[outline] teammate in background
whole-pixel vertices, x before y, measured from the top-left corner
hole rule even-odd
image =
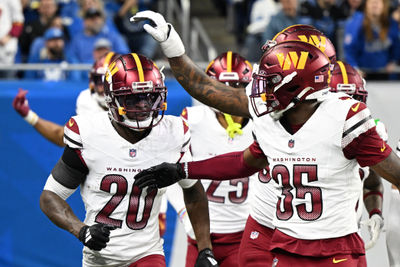
[[[76,115],[98,112],[107,110],[104,96],[103,81],[108,64],[114,59],[118,57],[119,55],[112,52],[109,52],[94,63],[89,75],[89,88],[81,92],[78,97],[76,103]],[[34,111],[30,109],[26,95],[29,91],[20,89],[18,93],[14,99],[12,104],[15,110],[31,125],[43,136],[51,142],[62,147],[66,145],[63,140],[64,130],[63,126],[47,120],[40,118]]]
[[[384,221],[382,216],[383,194],[383,188],[382,179],[372,170],[368,167],[360,168],[360,175],[363,185],[363,192],[361,195],[357,206],[358,220],[361,224],[367,225],[371,239],[365,246],[366,250],[372,248],[376,243],[384,225]],[[341,92],[347,94],[356,100],[366,104],[368,93],[365,87],[365,81],[353,67],[345,62],[337,61],[332,71],[332,75],[330,83],[331,92]],[[386,142],[388,141],[388,136],[385,125],[378,119],[375,118],[376,130],[380,137]],[[362,203],[364,203],[370,218],[361,222],[362,212]]]
[[[390,267],[400,267],[400,232],[398,227],[400,220],[400,209],[399,211],[400,203],[400,196],[399,192],[400,188],[399,186],[392,185],[390,202],[387,216],[386,233],[386,242],[387,248]],[[400,141],[399,141],[396,148],[396,153],[399,158],[400,156]]]
[[[210,213],[210,232],[215,258],[221,267],[239,267],[238,258],[240,243],[250,208],[250,190],[253,190],[253,186],[259,186],[251,182],[249,176],[228,181],[215,181],[205,180],[201,181],[207,193]],[[253,142],[252,131],[252,123],[250,119],[227,114],[203,105],[188,107],[183,110],[181,116],[189,125],[191,136],[191,150],[194,160],[201,160],[225,153],[247,148]],[[206,69],[206,74],[213,79],[231,86],[241,91],[251,81],[252,68],[249,62],[238,54],[228,50],[212,60]],[[179,200],[179,190],[174,185],[167,189],[168,200],[172,203],[183,223],[188,236],[188,246],[186,258],[186,267],[193,267],[197,257],[197,244],[190,225],[187,221],[186,210],[183,202]]]
[[[275,35],[272,40],[268,40],[262,48],[265,52],[269,47],[281,42],[286,41],[291,41],[296,40],[306,42],[311,44],[319,48],[323,52],[327,55],[332,64],[335,64],[336,60],[336,52],[335,48],[329,38],[327,37],[320,31],[312,25],[298,24],[287,27]]]
[[[53,223],[59,227],[70,232],[84,244],[83,255],[83,266],[114,266],[151,267],[166,266],[163,254],[163,243],[158,230],[158,219],[161,197],[165,191],[154,188],[150,190],[142,190],[135,186],[133,176],[140,170],[162,162],[179,162],[189,156],[190,134],[188,126],[179,117],[165,116],[167,89],[164,84],[164,77],[155,64],[146,57],[132,53],[121,56],[114,60],[108,68],[105,79],[105,94],[109,109],[108,113],[102,112],[74,116],[66,124],[64,129],[66,146],[63,155],[50,174],[40,198],[40,207]],[[183,190],[185,202],[198,243],[199,254],[195,266],[218,266],[212,254],[209,227],[207,197],[200,182],[187,180],[179,183]],[[86,209],[86,217],[83,223],[75,215],[65,200],[79,187],[81,187],[81,193]]]
[[[351,98],[340,99],[337,94],[329,93],[330,62],[327,56],[313,45],[298,41],[283,42],[268,49],[260,60],[260,67],[253,75],[253,80],[246,89],[248,95],[231,87],[215,81],[203,73],[185,54],[183,43],[171,24],[166,23],[162,15],[149,11],[137,13],[131,20],[149,19],[153,23],[145,25],[144,29],[158,41],[164,53],[168,58],[173,72],[179,82],[191,95],[205,104],[227,113],[253,119],[255,140],[249,148],[243,151],[225,154],[205,160],[179,164],[162,163],[135,176],[135,184],[142,188],[161,188],[185,178],[220,180],[247,176],[261,170],[268,164],[269,171],[265,175],[265,180],[272,179],[278,184],[279,194],[274,221],[275,228],[270,245],[259,242],[260,253],[274,252],[274,266],[335,266],[340,263],[344,266],[366,266],[364,243],[357,233],[358,228],[355,209],[361,187],[361,181],[358,175],[359,166],[370,166],[375,172],[395,185],[400,185],[400,160],[377,134],[375,124],[366,105]],[[265,233],[255,232],[252,238],[257,239]],[[266,262],[257,262],[250,266],[265,266]],[[259,218],[253,218],[261,225]]]

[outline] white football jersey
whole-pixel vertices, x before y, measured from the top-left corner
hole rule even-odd
[[[233,139],[229,137],[225,129],[218,121],[215,112],[207,106],[201,105],[193,107],[188,107],[183,111],[181,116],[186,119],[190,129],[191,135],[191,149],[193,160],[197,161],[213,157],[222,154],[237,151],[242,151],[249,147],[254,140],[252,134],[252,121],[250,120],[242,129],[242,135],[236,135]],[[250,187],[250,177],[246,177],[227,181],[221,181],[201,180],[207,195],[209,201],[210,229],[210,233],[231,233],[243,231],[249,212],[249,205],[250,193],[253,183]]]
[[[88,266],[125,266],[139,259],[151,254],[163,254],[162,240],[159,235],[159,229],[158,216],[161,203],[161,199],[165,189],[154,191],[147,193],[146,188],[142,190],[133,185],[135,175],[142,170],[164,162],[176,163],[181,157],[181,153],[187,152],[190,144],[190,132],[181,118],[172,116],[165,116],[158,125],[153,128],[148,136],[133,145],[119,135],[113,127],[106,111],[72,117],[66,125],[64,142],[72,148],[80,149],[82,158],[90,171],[81,187],[81,194],[86,210],[86,216],[84,221],[88,226],[97,223],[102,223],[117,226],[117,230],[112,230],[107,247],[98,252],[93,251],[86,247],[83,248],[84,264]],[[189,187],[196,183],[196,180],[185,180],[181,186]]]
[[[250,103],[249,110],[253,117],[255,135],[260,146],[269,161],[269,172],[266,176],[275,180],[279,190],[278,200],[273,222],[274,226],[284,233],[295,238],[304,239],[322,239],[339,237],[357,232],[357,221],[355,207],[360,194],[361,182],[359,175],[359,166],[357,161],[347,159],[344,155],[343,149],[362,133],[374,127],[374,122],[367,107],[358,112],[359,103],[353,109],[352,105],[358,102],[352,99],[340,100],[337,95],[329,93],[312,116],[308,120],[295,134],[288,133],[278,120],[274,120],[269,114],[257,118]],[[263,214],[254,214],[254,219],[261,223]],[[264,192],[257,197],[263,199],[269,198],[268,192]],[[356,114],[345,120],[351,107]],[[257,202],[261,206],[262,200]]]
[[[90,89],[85,89],[79,94],[77,99],[76,102],[76,114],[78,115],[89,114],[97,112],[101,112],[105,111],[97,102],[92,96]]]

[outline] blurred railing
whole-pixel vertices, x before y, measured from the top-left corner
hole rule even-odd
[[[192,21],[192,26],[193,28],[191,32],[191,42],[190,46],[191,52],[191,56],[196,59],[208,59],[208,61],[210,61],[217,57],[217,51],[199,19],[193,16]],[[201,53],[204,49],[205,50],[207,54],[205,58]],[[202,50],[200,45],[204,45]]]
[[[217,56],[217,52],[210,38],[198,18],[192,17],[191,19],[190,8],[190,0],[167,0],[158,6],[160,12],[164,14],[168,22],[172,22],[176,21],[177,30],[178,30],[187,50],[186,53],[196,60],[210,61]]]

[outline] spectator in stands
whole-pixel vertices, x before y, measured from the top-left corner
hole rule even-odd
[[[145,5],[139,6],[140,2],[144,1],[130,0],[122,1],[117,1],[120,5],[119,11],[117,13],[114,18],[115,23],[119,31],[126,36],[128,45],[130,50],[135,52],[146,56],[150,58],[154,58],[158,45],[156,41],[150,36],[145,32],[143,28],[144,22],[132,24],[129,20],[138,11],[142,9],[145,10],[151,8],[151,0]]]
[[[39,49],[34,53],[30,54],[28,62],[31,63],[61,63],[66,62],[65,51],[64,33],[60,29],[56,28],[49,28],[45,33],[43,38],[44,40],[43,47]],[[79,79],[78,73],[72,71],[69,73],[63,70],[61,64],[59,68],[48,68],[44,70],[30,71],[25,72],[25,78],[33,79],[54,80],[62,80],[69,79],[75,80]]]
[[[49,28],[51,24],[53,19],[56,15],[57,11],[57,5],[55,0],[40,0],[38,10],[39,17],[35,20],[31,22],[24,25],[23,31],[19,39],[20,45],[20,50],[22,58],[22,62],[25,62],[29,54],[31,46],[35,38],[43,36],[44,32]]]
[[[105,23],[104,19],[104,15],[102,11],[98,9],[88,9],[84,16],[84,27],[81,31],[76,33],[72,36],[71,43],[71,55],[74,62],[81,63],[93,63],[93,57],[92,52],[94,48],[94,45],[99,38],[107,39],[111,42],[112,46],[112,50],[118,53],[124,54],[129,52],[129,50],[125,40],[123,39],[121,35],[114,31],[111,31]]]
[[[282,10],[272,17],[270,22],[267,26],[263,35],[264,42],[267,40],[272,40],[275,35],[290,25],[299,24],[299,19],[298,14],[299,8],[297,0],[279,0],[282,6]]]
[[[37,9],[38,9],[39,4],[40,3],[35,1],[35,2],[28,0],[21,0],[22,9],[23,11],[23,15],[25,19],[24,23],[27,24],[32,22],[38,18],[39,17]]]
[[[93,57],[94,61],[96,61],[101,57],[107,53],[112,51],[111,50],[112,45],[111,42],[107,39],[103,38],[99,38],[94,45],[93,53]]]
[[[362,11],[362,8],[363,0],[345,0],[338,4],[339,9],[342,11],[343,20],[344,19],[350,18],[356,11]]]
[[[343,13],[335,4],[335,0],[306,0],[301,3],[300,12],[300,17],[298,22],[301,24],[308,24],[313,26],[324,33],[334,44],[336,47],[336,33],[337,21],[343,18]]]
[[[21,33],[23,26],[24,18],[23,16],[21,2],[14,0],[2,0],[0,3],[0,64],[10,64],[14,63],[15,56],[17,52],[18,46],[18,37]],[[14,76],[14,71],[0,71],[0,78],[10,78]]]
[[[387,74],[392,73],[400,56],[399,32],[398,25],[389,15],[389,4],[388,0],[366,0],[364,12],[356,12],[351,19],[347,22],[345,30],[344,47],[345,58],[348,63],[357,69],[365,76],[365,72],[369,72],[368,79],[377,79],[388,78]],[[373,74],[370,72],[376,72],[385,70],[386,74],[379,73]],[[395,76],[389,76],[391,79]]]
[[[104,10],[104,4],[102,0],[80,0],[76,1],[71,1],[68,3],[62,5],[61,14],[64,22],[67,26],[69,34],[72,35],[82,30],[84,27],[85,21],[84,23],[85,17],[86,12],[90,9],[95,9],[99,10],[103,13],[104,17],[105,23],[110,31],[118,32],[118,31],[113,21],[111,16],[108,15],[108,10]]]
[[[267,26],[270,22],[271,16],[275,15],[280,9],[280,5],[273,0],[256,0],[253,4],[251,8],[250,17],[250,23],[246,28],[247,33],[244,46],[243,45],[242,53],[249,61],[253,62],[258,61],[262,54],[261,47],[265,42],[263,34]]]

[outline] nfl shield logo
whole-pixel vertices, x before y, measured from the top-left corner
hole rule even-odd
[[[288,143],[288,147],[291,148],[295,147],[294,146],[294,142],[296,142],[292,139],[290,139]]]
[[[253,240],[258,238],[259,234],[260,233],[256,231],[252,231],[250,236],[251,240],[252,238]]]
[[[131,157],[135,157],[136,155],[136,149],[130,149],[129,152],[129,156]]]

